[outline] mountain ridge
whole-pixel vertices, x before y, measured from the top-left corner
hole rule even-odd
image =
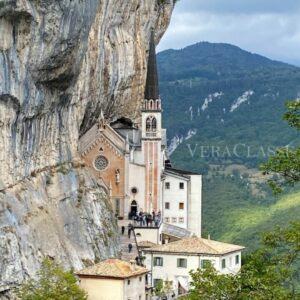
[[[189,49],[205,45],[206,46],[220,46],[227,47],[245,52],[251,55],[262,58],[269,61],[276,63],[288,65],[295,67],[299,67],[298,66],[290,63],[274,59],[269,58],[261,54],[247,50],[245,50],[239,46],[233,44],[222,42],[213,42],[206,41],[202,41],[177,49],[172,48],[163,50],[158,52],[158,55],[162,55],[166,53],[171,53],[179,51],[189,50]]]
[[[179,62],[181,69],[180,75],[184,69],[183,75],[189,74],[194,70],[199,68],[204,70],[207,69],[207,64],[214,64],[215,59],[220,59],[224,63],[228,63],[229,60],[233,67],[238,67],[239,72],[242,68],[246,67],[259,70],[263,67],[270,67],[273,69],[284,68],[297,69],[298,67],[279,61],[270,59],[261,55],[244,50],[237,46],[225,43],[220,43],[200,42],[178,50],[172,49],[162,51],[158,53],[158,57],[162,59],[167,59],[171,62],[166,69],[163,65],[160,69],[161,80],[163,81],[167,80],[166,75],[170,73],[170,66],[173,73],[174,71],[174,66]],[[189,57],[187,56],[193,56],[195,65],[191,66],[187,64]],[[236,62],[232,61],[232,55],[235,55]],[[222,66],[215,66],[220,68],[220,72],[224,71]],[[183,76],[179,79],[187,78]],[[196,53],[198,57],[195,56]]]
[[[284,111],[284,104],[286,100],[298,97],[300,89],[300,68],[288,64],[270,60],[228,44],[214,44],[205,42],[186,47],[182,56],[182,50],[172,50],[172,55],[167,51],[158,54],[158,60],[161,92],[165,110],[165,123],[169,134],[168,138],[172,141],[176,137],[186,137],[191,130],[198,133],[193,135],[192,140],[205,136],[209,142],[217,136],[227,136],[233,132],[236,136],[231,140],[230,144],[245,142],[253,143],[254,135],[248,132],[239,140],[236,125],[242,130],[248,130],[250,125],[254,123],[253,128],[257,131],[257,135],[270,136],[266,139],[262,136],[258,137],[256,145],[265,145],[269,144],[275,147],[284,146],[296,138],[296,133],[287,126],[282,120],[282,115]],[[283,133],[284,137],[279,143],[277,137],[278,133]],[[275,132],[274,138],[268,134],[272,128]],[[207,136],[207,131],[198,129],[207,129],[211,133]],[[213,131],[211,130],[213,126],[219,126]],[[253,61],[246,61],[250,56]],[[256,163],[262,161],[257,159]]]
[[[213,235],[217,239],[227,238],[227,242],[239,242],[252,249],[258,245],[259,236],[254,231],[273,229],[277,222],[275,210],[262,227],[253,219],[244,221],[245,234],[237,231],[239,220],[245,216],[245,211],[236,209],[235,214],[231,214],[232,208],[247,207],[259,213],[265,207],[275,205],[279,200],[273,196],[258,168],[259,164],[267,160],[276,148],[291,144],[295,146],[300,144],[299,134],[288,126],[282,119],[285,109],[285,101],[300,97],[300,68],[286,63],[272,60],[229,44],[201,42],[178,50],[168,50],[158,53],[161,96],[163,100],[164,113],[164,125],[167,129],[172,162],[176,167],[189,169],[204,174],[203,215],[203,223],[204,231]],[[290,210],[286,215],[282,216],[280,224],[287,224],[294,215]],[[224,236],[224,227],[228,231]],[[292,198],[294,191],[289,191]],[[232,215],[230,222],[227,216]],[[299,211],[299,206],[293,211]],[[252,230],[246,230],[251,225]]]

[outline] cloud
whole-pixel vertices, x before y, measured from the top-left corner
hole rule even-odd
[[[246,50],[264,55],[273,59],[281,60],[289,62],[300,62],[300,22],[298,21],[300,13],[300,1],[289,0],[196,0],[180,0],[175,8],[170,27],[159,45],[158,50],[162,50],[170,48],[178,49],[200,41],[223,42],[234,44]]]
[[[266,13],[287,13],[291,12],[293,13],[300,10],[300,5],[299,1],[295,0],[235,0],[181,0],[178,3],[182,12],[193,12],[197,11],[217,13],[225,14],[226,13],[244,13],[248,14],[265,12]]]

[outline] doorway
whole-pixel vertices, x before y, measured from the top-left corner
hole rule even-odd
[[[134,199],[131,203],[130,212],[130,218],[131,218],[137,214],[137,207],[138,209],[137,203]]]

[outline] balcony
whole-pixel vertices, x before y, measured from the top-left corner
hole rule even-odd
[[[157,133],[155,132],[146,132],[146,137],[149,138],[153,138],[157,136]]]

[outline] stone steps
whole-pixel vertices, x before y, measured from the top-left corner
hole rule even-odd
[[[124,233],[122,236],[121,227],[124,224],[119,224],[120,241],[121,245],[121,259],[126,261],[135,260],[135,259],[138,255],[138,251],[136,241],[133,230],[131,231],[131,235],[129,239],[128,234],[128,227],[126,224],[125,228],[126,228]],[[132,246],[132,249],[130,253],[129,252],[128,246],[131,242]]]

